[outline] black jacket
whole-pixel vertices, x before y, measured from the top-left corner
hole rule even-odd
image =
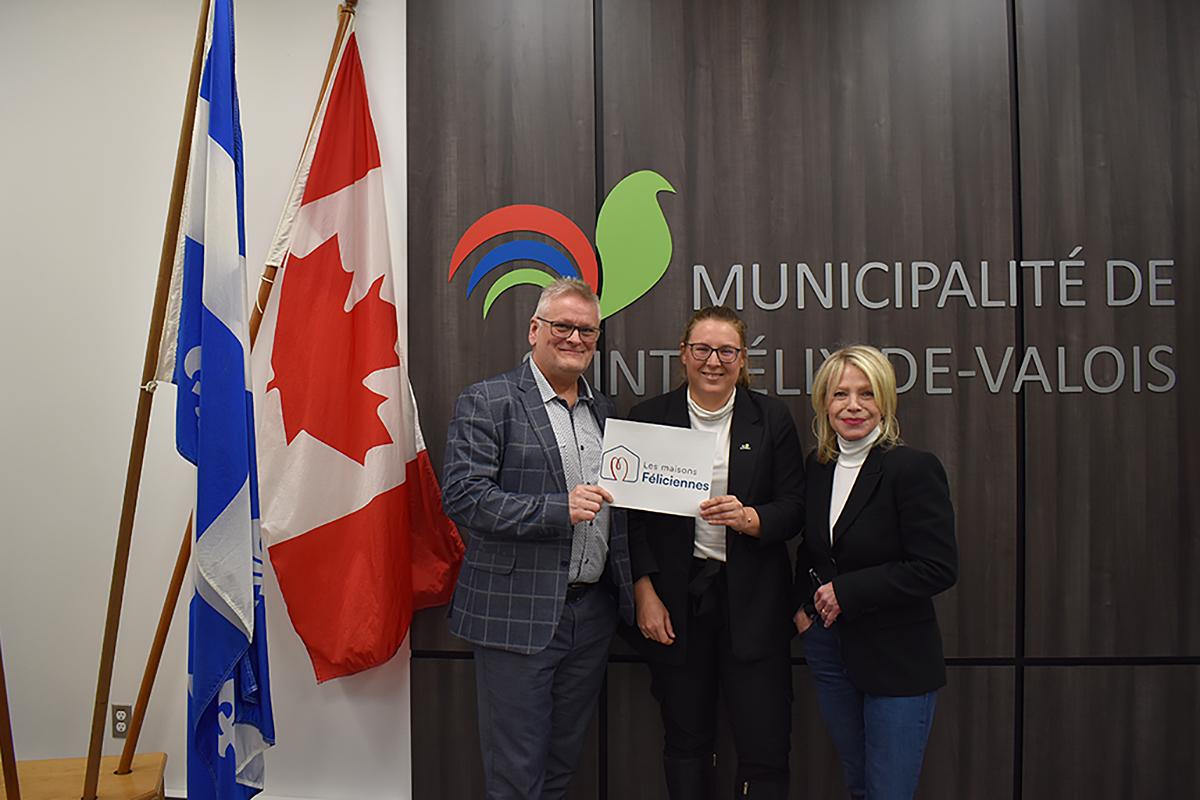
[[[728,493],[757,510],[762,534],[757,539],[726,529],[726,572],[733,655],[741,660],[754,660],[787,648],[794,629],[792,622],[791,567],[785,541],[800,532],[803,521],[803,456],[796,429],[789,411],[781,401],[738,386],[731,425],[729,460]],[[688,581],[692,562],[695,518],[638,511],[629,512],[629,538],[634,580],[649,574],[657,592],[669,612],[676,639],[670,647],[638,638],[635,643],[648,659],[682,664],[687,643]],[[686,386],[635,405],[629,417],[634,420],[690,428]]]
[[[831,547],[828,522],[835,462],[820,465],[814,453],[808,457],[806,476],[807,531],[797,554],[796,605],[810,604],[815,585],[808,572],[813,569],[821,583],[832,581],[841,611],[838,622],[843,658],[851,682],[863,692],[887,696],[915,696],[945,685],[945,669],[941,638],[931,598],[954,584],[958,574],[953,512],[946,475],[940,461],[932,454],[904,446],[871,449],[835,526]]]

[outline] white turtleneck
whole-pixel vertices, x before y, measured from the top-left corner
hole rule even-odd
[[[842,512],[859,474],[860,470],[881,432],[878,425],[862,438],[855,441],[848,441],[838,435],[839,456],[836,458],[829,514],[829,532],[831,544],[833,540],[833,530]]]
[[[711,498],[727,494],[728,485],[729,447],[732,415],[736,394],[736,389],[721,408],[711,411],[704,409],[692,397],[689,389],[687,398],[691,429],[715,433],[717,439],[711,485]],[[726,562],[726,545],[725,526],[713,525],[696,516],[693,556]]]

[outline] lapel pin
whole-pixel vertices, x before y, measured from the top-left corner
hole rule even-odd
[[[746,442],[740,445],[739,450],[746,451],[750,451],[751,447],[750,443]]]

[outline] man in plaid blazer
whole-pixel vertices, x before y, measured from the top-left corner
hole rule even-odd
[[[517,369],[472,385],[459,396],[449,430],[443,479],[443,507],[465,538],[466,554],[450,609],[450,631],[474,645],[481,744],[488,798],[562,798],[579,757],[604,675],[609,645],[620,616],[631,624],[634,617],[624,511],[610,507],[611,495],[598,485],[603,426],[612,409],[608,399],[593,391],[583,376],[595,353],[599,321],[599,300],[585,282],[562,279],[544,289],[529,327],[530,359]]]

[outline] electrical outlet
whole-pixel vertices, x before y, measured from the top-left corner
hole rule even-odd
[[[123,705],[113,704],[111,708],[111,735],[115,738],[126,738],[131,720],[132,714],[132,707],[129,705]]]

